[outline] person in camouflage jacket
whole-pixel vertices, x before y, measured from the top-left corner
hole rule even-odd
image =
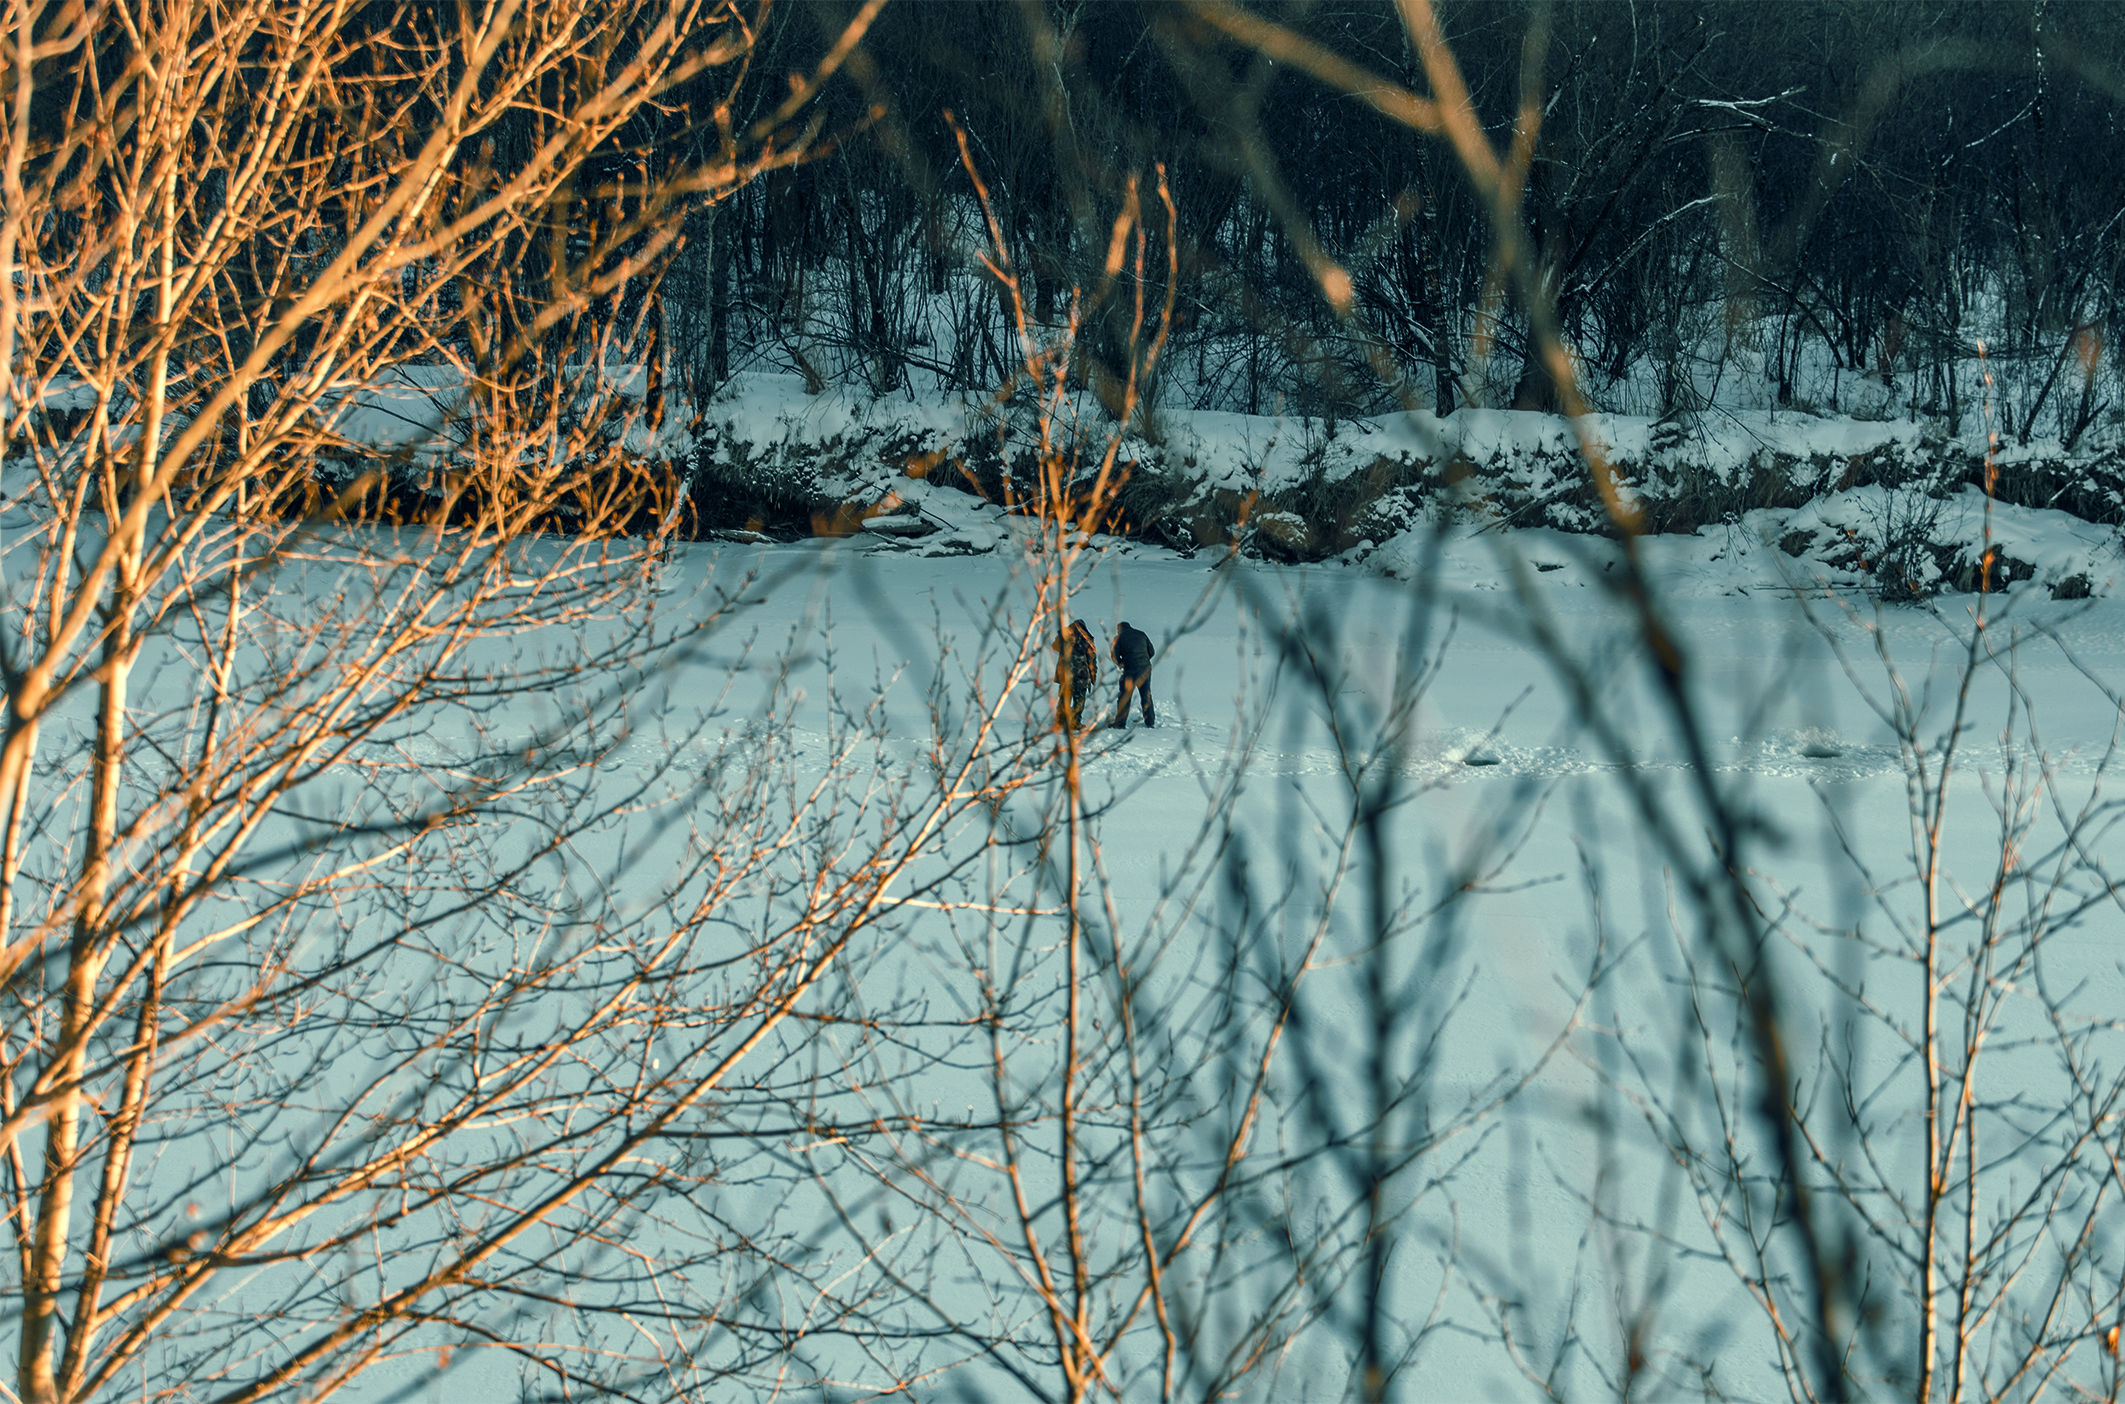
[[[1059,637],[1055,646],[1059,656],[1056,677],[1059,695],[1058,711],[1061,723],[1067,730],[1074,731],[1080,726],[1082,714],[1097,684],[1098,662],[1096,641],[1083,619],[1072,621]]]

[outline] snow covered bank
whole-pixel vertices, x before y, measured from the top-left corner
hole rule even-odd
[[[1599,413],[1579,424],[1533,411],[1462,410],[1444,417],[1422,412],[1339,420],[1160,409],[1129,429],[1119,451],[1126,474],[1106,529],[1180,552],[1230,549],[1291,564],[1339,558],[1393,572],[1418,537],[1441,525],[1614,536],[1583,456],[1591,447],[1614,468],[1621,494],[1653,536],[1778,543],[1808,577],[1877,589],[1893,599],[1976,588],[1988,549],[1992,585],[2033,579],[2063,599],[2104,592],[2118,575],[2117,527],[2125,520],[2125,428],[2091,431],[2071,449],[2043,440],[1988,452],[1981,430],[1954,437],[1912,421],[1821,418],[1794,411],[1732,410],[1674,419]],[[868,533],[931,555],[984,552],[1011,538],[1014,508],[1037,493],[1036,437],[1023,406],[985,396],[878,397],[837,387],[811,395],[798,375],[745,374],[698,408],[674,398],[648,416],[642,375],[609,367],[596,390],[620,410],[608,434],[685,494],[684,534],[758,541]],[[375,464],[387,467],[407,503],[433,494],[465,429],[463,388],[440,367],[411,367],[387,385],[347,390],[327,416],[341,446],[319,457],[319,482],[335,489]],[[1112,426],[1088,395],[1058,436],[1095,460]],[[75,433],[87,407],[77,390],[56,397],[39,433]],[[1990,480],[1995,505],[1988,517],[1980,489]]]
[[[2117,574],[2116,525],[2125,519],[2125,437],[2090,437],[2070,452],[2055,443],[1994,451],[1993,513],[1982,510],[1987,450],[1982,437],[1947,438],[1909,422],[1821,419],[1792,412],[1750,411],[1682,420],[1598,414],[1582,425],[1536,412],[1465,410],[1443,418],[1426,413],[1337,421],[1161,411],[1125,437],[1120,457],[1129,468],[1113,530],[1183,551],[1238,545],[1245,553],[1294,563],[1338,557],[1393,567],[1400,539],[1444,520],[1487,529],[1536,527],[1589,536],[1615,533],[1591,483],[1579,434],[1613,466],[1645,529],[1657,535],[1734,535],[1775,543],[1840,584],[1871,584],[1896,597],[1975,587],[1978,560],[1993,550],[1992,584],[2033,578],[2065,599],[2103,590]],[[940,533],[928,549],[981,550],[998,539],[991,524],[968,530],[970,516],[1031,494],[1028,429],[995,403],[806,396],[797,377],[746,377],[704,410],[687,449],[694,502],[704,529],[843,533],[874,517],[908,519],[904,540]],[[1105,432],[1096,414],[1088,412],[1083,435]]]

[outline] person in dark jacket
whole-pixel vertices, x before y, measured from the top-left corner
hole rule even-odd
[[[1155,650],[1148,635],[1124,621],[1119,624],[1112,647],[1112,656],[1120,672],[1120,699],[1118,709],[1109,726],[1126,727],[1131,693],[1140,697],[1143,721],[1146,726],[1155,726],[1155,710],[1149,684],[1151,664]]]
[[[1058,663],[1057,676],[1060,722],[1070,732],[1078,729],[1083,708],[1090,700],[1097,683],[1098,666],[1096,640],[1083,619],[1073,621],[1057,640]]]

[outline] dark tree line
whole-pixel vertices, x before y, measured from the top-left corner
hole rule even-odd
[[[1898,411],[1963,423],[1979,336],[2004,374],[2007,429],[2077,436],[2104,411],[2125,220],[2124,88],[2110,60],[2125,49],[2125,18],[2113,6],[1913,0],[1878,3],[1462,3],[1442,11],[1480,119],[1496,139],[1510,135],[1526,98],[1540,116],[1523,204],[1543,272],[1597,399],[1621,409],[1685,413],[1746,382],[1767,402],[1837,410],[1858,381],[1895,386]],[[1232,40],[1217,8],[1101,3],[958,4],[904,0],[886,7],[824,96],[821,154],[693,217],[667,289],[680,361],[697,389],[750,366],[799,370],[815,383],[856,377],[881,394],[923,383],[992,387],[1013,360],[1004,305],[970,265],[984,238],[946,113],[962,123],[1041,322],[1063,317],[1071,288],[1095,278],[1126,180],[1163,164],[1178,206],[1179,322],[1155,403],[1341,414],[1404,405],[1547,405],[1550,389],[1525,360],[1525,326],[1493,275],[1490,229],[1449,154],[1318,79]],[[1370,74],[1424,95],[1424,80],[1392,5],[1312,3],[1254,9]],[[826,1],[775,10],[756,62],[770,73],[807,71],[853,10]],[[697,104],[671,110],[658,140],[699,143],[709,125]],[[1357,296],[1346,318],[1320,295],[1323,262],[1349,270]],[[1117,328],[1092,326],[1089,347],[1112,358]]]

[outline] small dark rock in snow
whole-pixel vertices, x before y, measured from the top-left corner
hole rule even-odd
[[[1828,759],[1837,757],[1842,754],[1842,748],[1833,741],[1821,739],[1811,739],[1803,744],[1800,749],[1801,756],[1812,759]]]
[[[1471,767],[1490,767],[1500,764],[1500,758],[1496,753],[1484,748],[1473,749],[1463,757],[1463,765]]]
[[[933,523],[919,516],[907,515],[882,515],[865,519],[861,524],[863,530],[888,536],[908,538],[925,536],[935,533],[939,528]]]

